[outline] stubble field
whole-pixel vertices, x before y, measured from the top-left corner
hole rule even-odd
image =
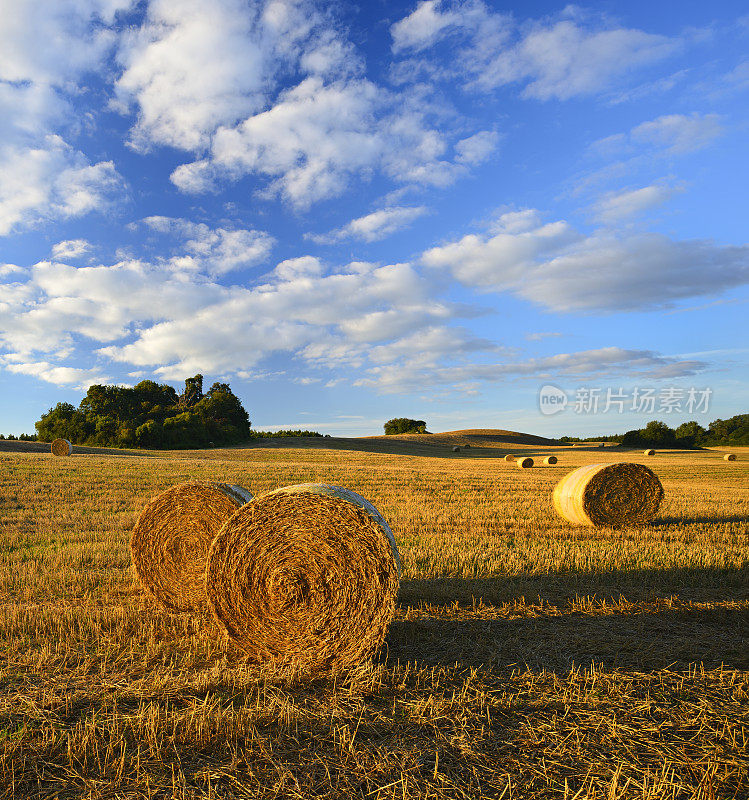
[[[739,462],[724,462],[717,451],[657,454],[486,443],[453,455],[448,445],[402,454],[337,449],[334,442],[293,450],[282,446],[187,452],[94,453],[55,458],[45,453],[0,452],[0,798],[425,798],[748,798],[749,787],[749,452],[737,450]],[[351,488],[373,502],[392,526],[405,566],[396,616],[378,660],[351,672],[311,683],[248,666],[229,649],[209,616],[161,612],[132,580],[128,541],[136,517],[148,498],[173,484],[190,479],[220,480],[259,492],[297,482],[327,482]],[[655,523],[643,529],[575,529],[556,517],[550,503],[552,487],[566,472],[585,463],[640,461],[657,471],[666,496]],[[522,470],[499,459],[506,453],[559,456],[559,465]]]

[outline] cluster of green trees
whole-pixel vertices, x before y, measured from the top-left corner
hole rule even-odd
[[[172,386],[145,380],[132,387],[91,385],[77,409],[70,403],[59,403],[42,416],[35,426],[39,440],[48,441],[58,438],[66,438],[74,444],[117,447],[190,448],[239,443],[251,438],[250,421],[246,411],[227,383],[216,382],[203,394],[203,376],[199,374],[186,380],[184,392],[179,396]]]
[[[749,413],[732,417],[726,420],[718,419],[712,422],[705,428],[695,421],[686,422],[673,429],[663,422],[654,420],[648,423],[644,428],[631,430],[623,434],[594,437],[583,439],[575,437],[562,437],[560,441],[616,441],[625,446],[664,448],[686,448],[733,445],[749,445]]]
[[[417,420],[406,418],[394,418],[384,423],[384,431],[386,435],[392,435],[410,433],[425,434],[429,432],[426,429],[426,422],[422,420]]]
[[[322,434],[315,431],[296,429],[297,430],[285,429],[275,431],[253,431],[251,436],[259,438],[272,438],[295,437],[316,437],[323,438]]]
[[[7,440],[30,441],[36,441],[38,437],[36,434],[27,434],[23,433],[18,436],[11,434],[5,435],[0,433],[0,440]]]

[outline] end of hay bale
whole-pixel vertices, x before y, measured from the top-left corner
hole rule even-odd
[[[142,586],[165,608],[177,611],[197,611],[208,609],[205,591],[205,567],[208,550],[213,539],[230,517],[251,499],[253,495],[241,486],[207,481],[196,481],[175,485],[150,499],[140,514],[133,531],[130,543],[133,567]]]
[[[517,465],[519,468],[524,469],[533,467],[534,462],[532,458],[529,457],[517,458]]]
[[[462,446],[467,449],[471,447],[471,445],[470,444],[466,444]]]
[[[458,446],[453,446],[452,448],[452,452],[460,452],[460,447]]]
[[[728,461],[736,461],[737,459],[736,454],[732,453],[728,454],[723,455],[723,460]]]
[[[73,447],[70,441],[66,439],[58,438],[51,443],[51,453],[56,456],[66,456],[71,455],[73,451]]]
[[[643,451],[644,455],[649,456],[654,456],[655,454],[655,450],[653,449],[647,449]]]
[[[543,463],[546,465],[552,465],[557,464],[558,460],[556,456],[552,455],[545,457]]]
[[[390,528],[373,505],[352,491],[324,484],[304,484],[283,488],[261,495],[232,516],[211,544],[206,567],[206,591],[213,614],[230,639],[254,662],[294,667],[298,674],[319,674],[354,665],[371,656],[381,645],[394,612],[400,573],[400,560]]]
[[[663,488],[657,476],[646,465],[630,463],[594,464],[581,467],[568,474],[559,481],[553,492],[553,505],[558,514],[572,524],[577,525],[619,527],[629,525],[643,525],[650,521],[657,512],[663,497]]]
[[[506,462],[514,462],[516,459],[515,455],[507,454],[504,458],[505,463]]]

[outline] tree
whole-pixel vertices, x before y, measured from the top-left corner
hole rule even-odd
[[[695,421],[691,421],[680,424],[674,431],[678,446],[690,448],[704,443],[707,433],[705,429]]]
[[[395,418],[384,423],[384,431],[386,435],[394,435],[408,433],[415,433],[422,434],[426,433],[426,425],[425,421],[406,418]]]
[[[159,384],[153,381],[142,381],[133,387],[98,385],[90,386],[78,409],[67,403],[60,403],[45,414],[36,424],[39,438],[49,441],[55,438],[65,438],[76,444],[124,447],[200,447],[208,443],[231,444],[247,440],[251,435],[249,418],[239,399],[232,393],[228,383],[214,383],[206,396],[202,390],[203,376],[199,374],[185,381],[185,392],[180,397],[172,386]]]

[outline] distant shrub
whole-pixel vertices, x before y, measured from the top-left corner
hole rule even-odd
[[[426,428],[426,422],[422,420],[417,420],[406,418],[395,418],[384,423],[384,431],[386,435],[392,435],[412,433],[423,434],[427,433]]]

